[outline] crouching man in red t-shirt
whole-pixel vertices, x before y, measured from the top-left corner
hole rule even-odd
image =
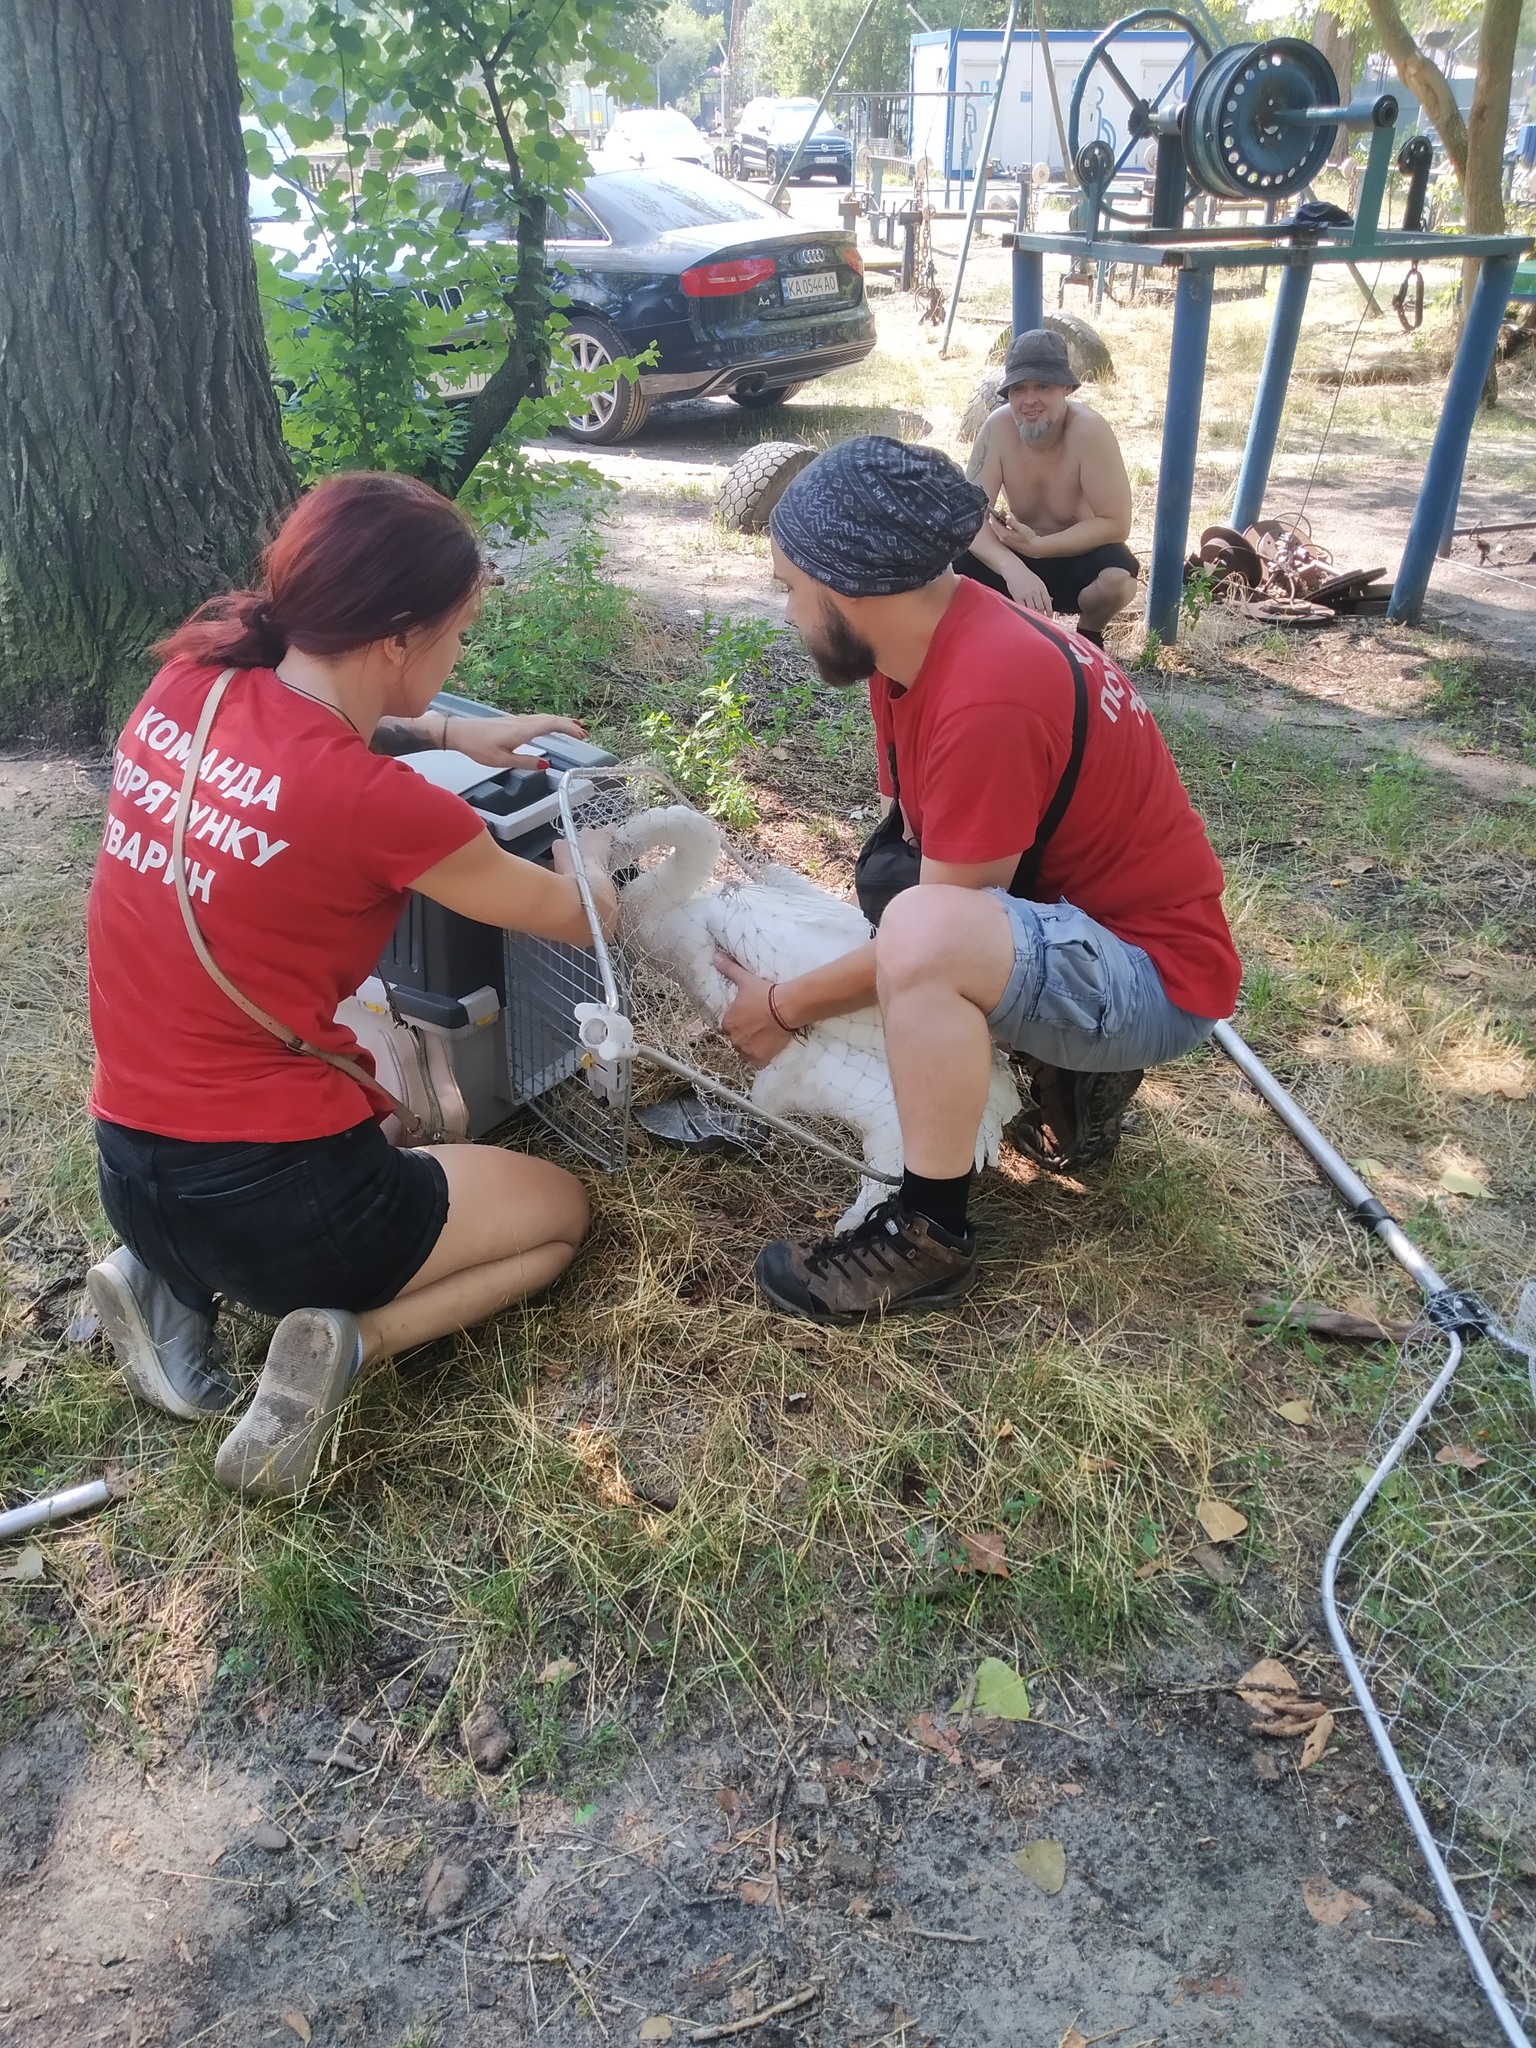
[[[770,985],[723,957],[719,964],[738,989],[724,1026],[736,1048],[758,1064],[775,1057],[797,1028],[879,1002],[906,1157],[901,1188],[857,1226],[817,1243],[773,1242],[759,1256],[755,1273],[762,1293],[784,1311],[827,1321],[950,1304],[972,1284],[978,1253],[966,1206],[995,1043],[1021,1057],[1035,1100],[1012,1134],[1049,1170],[1071,1172],[1110,1153],[1143,1069],[1191,1051],[1234,1006],[1241,969],[1221,906],[1223,875],[1158,729],[1131,681],[1097,647],[948,569],[985,520],[986,498],[942,453],[873,436],[836,445],[794,480],[771,517],[774,570],[788,590],[787,612],[826,682],[844,687],[869,680],[884,795],[900,807],[912,885],[891,897],[872,943],[798,979]],[[900,839],[876,856],[885,871],[904,866]]]

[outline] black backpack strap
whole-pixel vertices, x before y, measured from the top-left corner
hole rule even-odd
[[[1050,629],[1025,608],[1015,607],[1021,617],[1061,650],[1068,661],[1074,684],[1073,728],[1069,759],[1031,845],[1022,856],[1007,893],[1018,898],[1032,897],[1038,885],[1039,873],[1047,846],[1060,825],[1077,786],[1086,744],[1089,706],[1086,679],[1070,641]]]
[[[893,738],[887,745],[887,758],[892,788],[892,805],[899,803],[900,793],[896,751]]]

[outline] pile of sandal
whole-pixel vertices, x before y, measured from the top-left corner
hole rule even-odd
[[[1386,570],[1379,568],[1339,572],[1329,551],[1313,540],[1307,522],[1266,519],[1240,530],[1217,524],[1202,532],[1199,552],[1186,560],[1186,576],[1203,573],[1212,575],[1212,594],[1227,605],[1254,619],[1296,626],[1318,626],[1334,623],[1341,615],[1384,616],[1392,589],[1379,583]]]

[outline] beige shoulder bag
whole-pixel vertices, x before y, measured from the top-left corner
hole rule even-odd
[[[216,713],[236,670],[228,667],[217,677],[205,701],[193,735],[174,818],[171,854],[171,875],[185,928],[196,956],[212,980],[232,1003],[290,1050],[322,1060],[374,1094],[385,1096],[392,1104],[406,1142],[412,1145],[442,1141],[440,1133],[432,1131],[414,1111],[386,1088],[357,1060],[312,1044],[251,1000],[232,982],[215,961],[195,918],[186,877],[184,845],[195,785]]]

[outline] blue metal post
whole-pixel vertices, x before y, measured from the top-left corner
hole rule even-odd
[[[1041,328],[1043,322],[1043,254],[1015,246],[1012,253],[1012,321],[1014,335]]]
[[[1288,258],[1282,272],[1261,378],[1235,491],[1232,523],[1239,531],[1260,518],[1295,350],[1308,294],[1313,265],[1311,252],[1295,251]]]
[[[1212,271],[1185,267],[1180,271],[1177,287],[1146,617],[1147,628],[1158,633],[1165,645],[1176,641],[1183,587],[1183,566],[1193,489],[1212,300]]]
[[[1493,354],[1517,263],[1517,254],[1484,258],[1466,316],[1434,440],[1399,567],[1387,616],[1392,621],[1414,623],[1419,618],[1438,544],[1454,513],[1472,427]]]

